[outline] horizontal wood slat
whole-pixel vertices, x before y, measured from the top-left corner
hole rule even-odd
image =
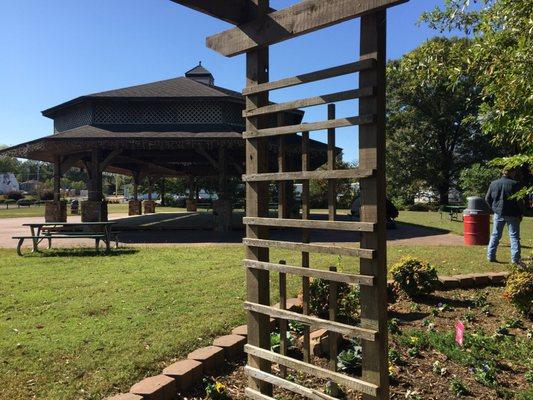
[[[340,255],[357,257],[367,259],[373,259],[374,250],[344,247],[332,245],[327,245],[311,244],[296,242],[281,241],[261,239],[243,238],[243,244],[247,246],[269,248],[278,248],[299,251],[326,254]]]
[[[374,285],[374,276],[341,273],[324,270],[300,267],[274,263],[244,259],[244,266],[248,268],[272,271],[286,273],[294,275],[303,276],[322,279],[330,281],[340,282],[370,286]]]
[[[342,386],[376,397],[378,394],[379,387],[374,384],[336,372],[335,372],[282,355],[276,353],[271,351],[247,344],[244,349],[246,353],[263,359],[272,362],[279,364],[303,373],[313,375],[320,378],[329,379]]]
[[[260,129],[256,131],[247,131],[243,132],[243,138],[246,139],[290,134],[313,131],[328,129],[370,124],[374,122],[375,118],[373,115],[364,115],[362,116],[357,116],[323,121],[310,123],[283,126],[271,128]]]
[[[244,217],[242,222],[246,225],[251,225],[275,227],[286,227],[310,229],[325,229],[346,231],[350,231],[373,232],[375,227],[375,223],[361,222],[335,221],[311,220],[289,219],[272,218],[250,217]]]
[[[308,180],[310,179],[314,180],[335,179],[357,179],[370,177],[374,174],[374,170],[362,170],[358,168],[352,168],[354,169],[324,170],[308,171],[288,172],[268,173],[256,174],[242,175],[242,181],[247,182],[274,181]]]
[[[318,96],[282,103],[280,103],[262,107],[247,111],[243,111],[243,117],[252,117],[262,115],[303,108],[326,104],[342,101],[351,100],[366,97],[374,96],[374,88],[372,87],[363,88],[339,92]]]
[[[355,337],[370,341],[374,341],[377,335],[377,331],[373,330],[345,324],[338,322],[325,320],[323,319],[294,312],[251,302],[244,302],[244,309],[250,311],[270,316],[271,317],[300,322],[307,325],[312,325],[324,329],[352,337]]]
[[[245,374],[253,378],[261,380],[300,395],[312,400],[338,400],[338,399],[316,390],[309,388],[300,385],[277,376],[246,365],[244,369]]]
[[[261,47],[281,42],[307,33],[352,19],[374,11],[402,3],[408,0],[303,0],[294,5],[258,18],[234,28],[209,37],[206,41],[206,46],[226,56],[234,56]]]
[[[245,396],[250,399],[255,400],[277,400],[273,397],[271,397],[264,394],[256,390],[246,387],[245,390]]]
[[[247,96],[253,94],[290,87],[298,85],[341,76],[373,68],[376,62],[375,59],[370,58],[342,65],[299,75],[294,77],[285,78],[280,80],[259,84],[254,86],[246,87],[243,91],[243,95]]]

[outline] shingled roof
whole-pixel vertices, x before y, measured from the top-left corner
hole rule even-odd
[[[187,77],[178,77],[139,85],[85,95],[53,107],[43,111],[42,114],[47,117],[52,117],[56,111],[80,102],[87,99],[158,99],[194,99],[217,98],[225,98],[241,102],[245,102],[241,93],[221,87],[206,84]]]

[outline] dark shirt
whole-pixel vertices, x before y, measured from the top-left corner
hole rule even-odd
[[[522,216],[523,212],[519,201],[509,198],[520,190],[520,183],[505,176],[502,177],[492,182],[491,183],[485,197],[487,203],[494,213],[503,216],[518,217]]]

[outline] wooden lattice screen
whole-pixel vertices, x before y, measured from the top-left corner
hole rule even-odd
[[[272,399],[273,385],[311,399],[334,399],[335,391],[326,394],[285,379],[288,369],[330,380],[335,384],[361,392],[364,398],[389,399],[388,372],[385,209],[385,90],[386,8],[407,0],[304,0],[281,11],[271,11],[268,0],[199,1],[193,0],[173,0],[240,26],[207,38],[207,46],[227,56],[246,53],[246,71],[247,85],[243,92],[246,97],[246,130],[243,136],[246,141],[246,218],[245,259],[247,294],[245,305],[248,315],[247,374],[250,378],[246,394],[251,399]],[[360,58],[352,63],[269,82],[269,45],[360,16]],[[355,73],[359,73],[359,88],[275,105],[268,103],[270,91]],[[335,180],[346,178],[360,179],[361,199],[360,222],[335,221]],[[331,339],[339,334],[361,339],[363,352],[362,377],[356,378],[336,371],[336,341]],[[360,327],[336,322],[335,285],[340,282],[360,285],[361,320]],[[335,128],[359,125],[359,168],[344,170],[335,169]],[[267,127],[265,116],[289,110],[328,104],[328,117],[326,121],[286,126],[281,116],[276,127]],[[313,268],[310,264],[310,252],[360,257],[360,274],[351,274]],[[309,315],[309,278],[320,278],[330,282],[330,299],[329,320]],[[312,244],[310,233],[317,229],[361,232],[361,244],[359,249],[340,246]],[[309,335],[309,326],[326,329],[330,334],[330,363],[328,369],[312,364]],[[309,171],[309,132],[328,129],[328,161],[326,170]],[[328,180],[328,220],[310,220],[309,183],[311,179]],[[288,320],[305,324],[303,361],[288,357],[285,336]],[[285,182],[302,181],[302,219],[286,218]],[[302,277],[303,314],[286,310],[286,274]],[[284,136],[302,133],[302,157],[300,170],[287,172]],[[301,266],[269,262],[269,249],[285,249],[301,253]],[[269,227],[302,230],[301,243],[268,239]],[[359,115],[336,120],[334,102],[359,99]],[[278,273],[280,280],[280,308],[270,306],[269,276],[271,272]],[[268,186],[271,181],[279,184],[278,219],[269,216]],[[279,354],[270,350],[270,318],[278,319],[282,341]],[[278,139],[278,172],[268,172],[269,140]],[[280,365],[280,374],[275,375],[271,368],[273,363]]]

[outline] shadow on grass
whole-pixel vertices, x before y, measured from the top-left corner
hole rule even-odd
[[[51,257],[112,257],[135,254],[138,253],[139,250],[131,248],[113,249],[108,253],[106,253],[103,251],[97,251],[94,249],[85,248],[73,249],[63,249],[54,249],[43,251],[38,254],[32,255],[38,257],[38,256],[50,258]]]

